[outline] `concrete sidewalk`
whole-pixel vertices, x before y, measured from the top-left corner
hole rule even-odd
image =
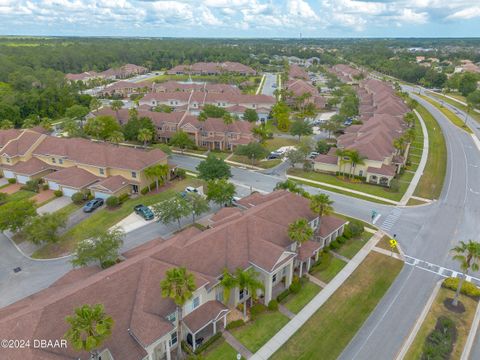
[[[423,147],[422,156],[420,160],[419,165],[416,171],[414,176],[411,181],[400,202],[399,205],[406,205],[413,194],[420,180],[420,179],[424,172],[425,167],[427,162],[429,149],[429,137],[426,125],[423,119],[416,109],[414,111],[420,122],[423,134]]]
[[[383,231],[379,230],[335,277],[322,291],[318,294],[288,323],[251,357],[251,359],[258,360],[267,360],[289,340],[294,334],[334,293],[344,282],[351,275],[367,256],[380,239],[384,236]]]

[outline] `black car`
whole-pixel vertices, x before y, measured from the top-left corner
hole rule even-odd
[[[100,198],[95,198],[95,199],[88,201],[83,208],[83,211],[86,213],[92,212],[93,211],[104,204],[104,200]]]
[[[144,205],[140,204],[141,205],[136,205],[134,208],[135,213],[139,215],[145,219],[146,220],[151,220],[154,218],[154,214],[151,209]]]

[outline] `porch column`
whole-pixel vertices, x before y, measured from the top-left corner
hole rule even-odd
[[[226,328],[227,324],[226,320],[227,321],[226,313],[223,318],[224,326],[224,330]]]
[[[303,261],[300,261],[299,276],[300,279],[302,276],[303,265]]]
[[[195,333],[192,333],[192,343],[193,351],[197,350],[196,349],[196,344]]]
[[[166,358],[167,360],[171,360],[170,347],[168,339],[165,343],[166,345]],[[178,339],[177,342],[177,344],[179,340],[180,342],[180,339]],[[179,346],[181,345],[176,345]]]
[[[272,277],[273,276],[269,275],[266,277],[265,290],[265,305],[269,305],[267,304],[271,301],[272,295]]]
[[[287,269],[285,285],[287,288],[291,285],[293,276],[293,261],[288,265]]]
[[[315,254],[315,260],[317,263],[319,256],[319,251],[317,250]]]
[[[216,334],[217,330],[216,332],[216,321],[213,321],[213,334]]]
[[[307,261],[307,267],[306,271],[307,273],[310,269],[311,265],[311,257],[309,257]]]

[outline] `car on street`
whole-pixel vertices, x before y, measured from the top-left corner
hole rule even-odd
[[[104,200],[100,198],[95,198],[95,199],[88,201],[83,208],[83,212],[87,213],[92,212],[99,207],[100,207],[104,204]]]
[[[146,220],[151,220],[154,218],[154,214],[152,210],[146,206],[142,204],[141,204],[134,206],[134,212],[138,215],[142,217]]]
[[[267,159],[269,160],[278,159],[282,157],[282,154],[281,154],[277,152],[272,152],[268,155]]]
[[[190,193],[198,193],[198,189],[190,186],[188,186],[185,188],[185,192]]]

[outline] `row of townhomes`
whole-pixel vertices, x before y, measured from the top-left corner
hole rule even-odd
[[[14,179],[21,184],[34,179],[43,179],[52,190],[61,190],[65,196],[70,196],[77,192],[90,192],[97,198],[107,198],[113,195],[117,196],[123,193],[138,193],[141,189],[149,184],[152,180],[147,178],[144,171],[148,167],[161,164],[167,164],[167,155],[158,149],[146,150],[101,143],[79,138],[59,138],[31,130],[0,130],[0,172],[5,178]],[[170,164],[171,171],[174,171],[175,166]]]
[[[252,68],[246,65],[236,62],[224,62],[220,63],[210,62],[199,62],[191,65],[178,65],[167,71],[167,74],[172,75],[218,75],[226,73],[230,73],[242,75],[256,75],[256,71]]]
[[[224,298],[224,291],[220,284],[224,271],[234,272],[238,269],[254,269],[264,285],[264,290],[258,290],[259,301],[266,303],[291,284],[294,274],[301,276],[318,257],[319,251],[334,238],[343,232],[345,221],[328,215],[320,220],[309,208],[309,200],[295,194],[284,191],[277,191],[267,195],[254,194],[241,200],[239,208],[224,208],[212,217],[210,229],[202,231],[192,226],[167,240],[157,239],[124,253],[125,260],[105,270],[95,267],[84,268],[71,271],[43,291],[4,308],[0,313],[0,332],[9,339],[62,339],[67,329],[66,316],[71,314],[75,308],[91,301],[104,304],[105,310],[115,321],[111,337],[104,343],[100,353],[102,360],[162,360],[171,358],[171,353],[184,339],[194,350],[200,338],[204,341],[214,334],[223,330],[228,323],[230,310],[242,302],[248,306],[251,295],[237,288],[232,291],[229,299]],[[178,316],[175,303],[171,299],[162,297],[160,282],[165,276],[167,269],[183,266],[195,276],[196,288],[192,297],[182,308],[183,327],[180,340]],[[29,348],[25,349],[7,349],[4,355],[10,360],[35,360],[88,359],[89,354],[76,352],[71,348],[59,348],[39,349]],[[315,232],[314,237],[298,248],[288,238],[288,224],[301,217],[308,219]]]
[[[147,68],[133,64],[127,64],[117,68],[110,68],[102,72],[91,71],[75,74],[70,73],[65,76],[67,80],[72,81],[78,81],[87,82],[94,79],[102,79],[109,80],[122,79],[130,77],[148,72]]]
[[[286,85],[286,90],[294,96],[291,96],[286,100],[288,104],[292,105],[296,101],[295,98],[299,98],[308,94],[308,96],[304,100],[304,105],[312,102],[317,110],[325,109],[326,103],[326,99],[319,92],[316,86],[305,80],[296,78],[290,78]]]
[[[396,95],[394,90],[389,84],[376,79],[368,78],[359,82],[359,85],[355,88],[360,102],[359,108],[361,124],[347,127],[344,134],[337,137],[337,148],[332,147],[327,155],[318,155],[314,160],[314,170],[332,173],[345,172],[366,178],[367,182],[385,186],[389,186],[391,181],[400,171],[405,164],[409,148],[408,145],[403,154],[393,146],[394,140],[400,137],[407,130],[407,125],[404,120],[404,116],[409,110],[403,100]],[[336,149],[349,150],[356,150],[364,159],[362,164],[352,164],[346,165],[349,161],[348,157],[337,156]],[[340,67],[345,82],[351,82],[359,70],[344,66]]]
[[[141,106],[138,111],[138,117],[147,117],[151,119],[157,130],[157,140],[163,142],[168,142],[176,132],[182,131],[189,135],[196,145],[200,147],[212,150],[234,150],[236,146],[247,144],[255,140],[252,131],[254,125],[246,121],[235,121],[230,124],[225,124],[222,118],[208,118],[204,121],[200,121],[197,116],[185,111],[176,111],[169,113],[164,113],[151,111],[149,106]],[[107,115],[115,117],[123,125],[128,121],[129,117],[128,109],[122,109],[115,111],[109,108],[103,108],[93,114],[95,115]]]

